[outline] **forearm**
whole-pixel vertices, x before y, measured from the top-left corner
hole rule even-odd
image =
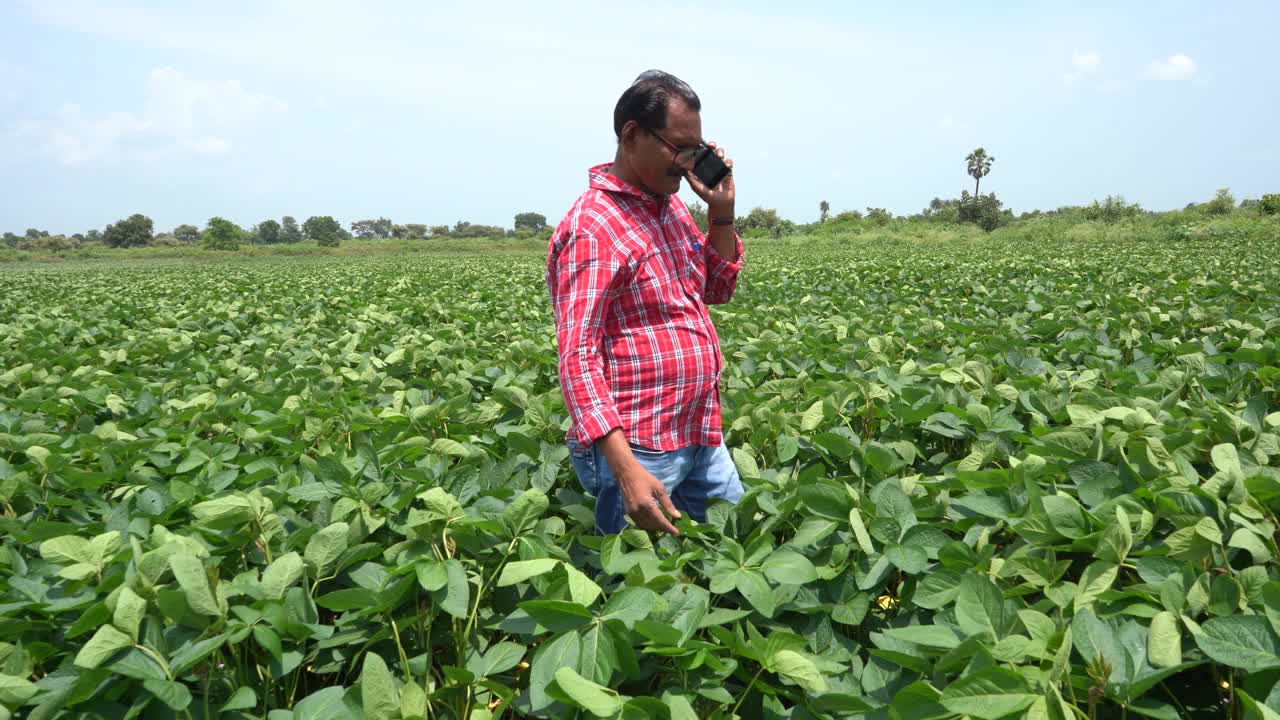
[[[621,484],[625,484],[641,467],[631,450],[622,428],[616,428],[596,441],[611,469]]]
[[[719,256],[729,262],[737,262],[738,258],[737,245],[733,222],[734,218],[734,209],[732,205],[725,207],[720,207],[709,209],[708,214],[709,229],[708,234],[708,240]]]

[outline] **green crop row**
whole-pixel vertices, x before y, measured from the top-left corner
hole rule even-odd
[[[463,257],[384,256],[0,270],[0,717],[449,718],[549,717],[710,718],[1274,717],[1280,706],[1280,565],[1276,513],[1280,503],[1280,242],[1218,235],[1172,245],[1133,239],[904,244],[878,240],[748,249],[737,296],[713,311],[724,349],[725,434],[748,491],[738,505],[713,504],[704,524],[681,520],[681,537],[594,536],[592,508],[568,465],[553,330],[539,256]]]

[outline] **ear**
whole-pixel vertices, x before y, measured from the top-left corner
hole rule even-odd
[[[619,144],[624,147],[630,149],[637,141],[642,130],[637,121],[633,120],[629,120],[622,126],[619,138]]]

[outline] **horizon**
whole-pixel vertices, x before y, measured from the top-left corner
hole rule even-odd
[[[194,9],[142,3],[20,2],[0,9],[0,168],[0,233],[34,228],[71,236],[142,212],[160,232],[220,215],[248,228],[266,219],[331,215],[343,223],[384,216],[398,223],[511,225],[515,213],[538,212],[554,226],[585,187],[587,167],[613,159],[612,109],[620,92],[643,70],[656,66],[687,80],[702,98],[704,136],[725,145],[738,170],[740,216],[761,205],[798,224],[817,220],[819,201],[829,201],[832,214],[881,206],[900,216],[918,213],[935,197],[954,198],[973,187],[963,157],[980,145],[997,159],[981,186],[1016,213],[1078,206],[1116,194],[1155,212],[1206,202],[1225,186],[1240,200],[1280,190],[1280,94],[1264,85],[1280,66],[1280,48],[1268,43],[1280,6],[1244,1],[1208,8],[1181,2],[1154,10],[1087,3],[1063,9],[1041,2],[982,13],[959,7],[932,8],[926,18],[895,7],[848,8],[832,3],[797,3],[781,15],[762,3],[667,3],[645,12],[558,2],[551,11],[517,5],[460,8],[389,3],[362,9],[289,0]]]

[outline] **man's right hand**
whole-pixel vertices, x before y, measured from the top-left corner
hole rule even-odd
[[[624,476],[616,473],[623,498],[624,511],[635,523],[637,527],[647,530],[667,532],[678,537],[679,531],[671,521],[681,517],[680,513],[671,500],[662,482],[637,462]]]
[[[622,496],[624,512],[642,529],[679,535],[679,530],[670,522],[681,517],[679,510],[673,504],[663,484],[637,460],[621,430],[617,428],[598,440],[604,455],[618,482]]]

